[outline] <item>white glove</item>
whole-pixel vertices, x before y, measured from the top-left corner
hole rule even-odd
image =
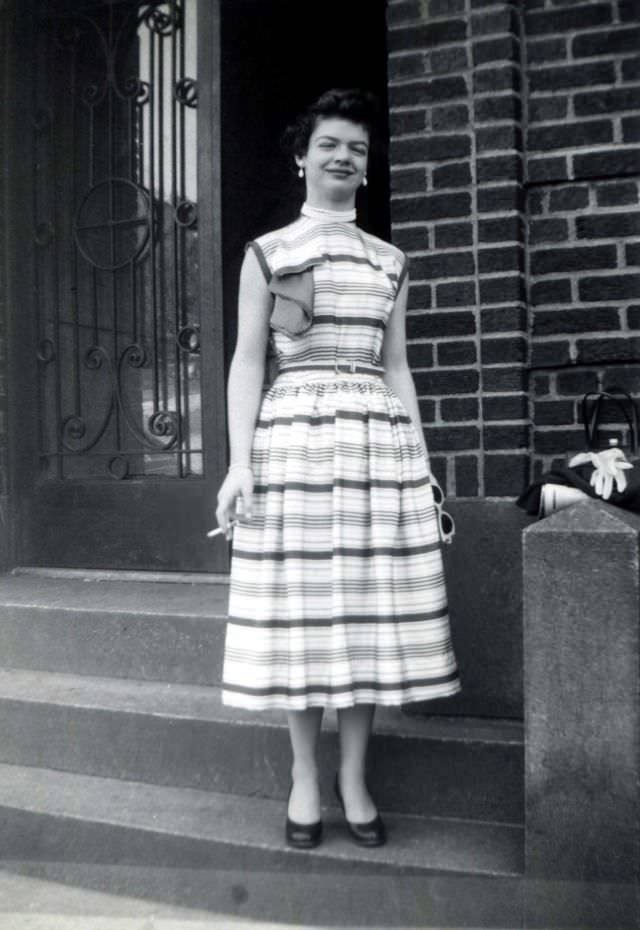
[[[597,495],[606,500],[610,499],[614,483],[619,494],[627,488],[627,479],[624,471],[633,468],[632,464],[628,462],[621,448],[613,447],[600,452],[580,453],[572,458],[569,463],[569,467],[591,463],[595,467],[590,479],[590,483]]]

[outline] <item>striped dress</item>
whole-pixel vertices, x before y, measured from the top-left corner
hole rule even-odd
[[[224,703],[257,710],[278,707],[296,711],[313,706],[342,708],[361,703],[393,705],[453,695],[460,687],[451,641],[437,520],[425,454],[405,408],[381,377],[381,352],[385,327],[406,268],[405,256],[393,246],[359,229],[354,223],[301,215],[298,220],[251,243],[269,282],[273,275],[313,266],[313,323],[302,335],[273,332],[280,374],[264,397],[255,430],[252,458],[255,479],[253,520],[234,529],[229,608],[223,678]]]

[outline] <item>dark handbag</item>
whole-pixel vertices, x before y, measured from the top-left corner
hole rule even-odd
[[[516,503],[529,513],[542,516],[587,497],[606,500],[610,504],[640,513],[640,467],[626,457],[617,439],[611,438],[605,448],[600,437],[603,405],[613,403],[620,411],[629,431],[629,449],[632,456],[636,454],[640,430],[637,404],[628,393],[615,386],[600,392],[590,392],[584,395],[581,405],[587,451],[574,456],[566,466],[561,466],[545,473],[525,490]]]
[[[591,451],[596,451],[603,446],[599,438],[599,429],[601,421],[603,402],[613,402],[619,408],[629,428],[629,446],[631,453],[635,455],[637,450],[639,431],[639,417],[636,403],[630,394],[617,387],[613,387],[599,392],[590,392],[584,395],[581,404],[586,446]]]

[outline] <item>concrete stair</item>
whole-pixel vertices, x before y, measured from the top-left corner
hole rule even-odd
[[[36,840],[47,858],[116,864],[125,863],[198,868],[228,867],[232,849],[236,865],[248,869],[265,864],[263,853],[269,854],[269,868],[307,870],[309,857],[285,847],[282,841],[285,802],[192,789],[148,785],[140,782],[67,773],[43,768],[1,764],[3,840],[11,836],[14,857],[28,859]],[[376,850],[361,849],[350,842],[336,808],[329,808],[326,818],[326,839],[314,854],[314,868],[339,868],[340,862],[365,872],[432,870],[504,876],[513,875],[521,840],[518,827],[392,814],[387,816],[391,844]]]
[[[26,573],[0,576],[0,633],[2,645],[1,664],[8,667],[40,669],[74,674],[212,685],[220,682],[224,641],[224,628],[228,586],[222,583],[154,582],[110,580],[95,580],[101,576],[94,573],[86,578]]]
[[[133,869],[140,878],[136,893],[184,905],[180,894],[163,898],[156,880],[160,870],[235,870],[238,874],[333,875],[358,887],[367,876],[421,878],[432,891],[432,914],[452,925],[458,914],[474,926],[502,926],[519,899],[523,860],[523,749],[521,724],[513,721],[411,716],[397,709],[379,709],[371,750],[371,788],[388,824],[390,844],[378,850],[362,850],[350,843],[330,792],[338,757],[335,714],[327,713],[322,734],[326,839],[316,851],[301,853],[285,848],[283,834],[290,759],[285,717],[282,713],[253,714],[223,707],[219,690],[227,588],[224,584],[100,581],[24,574],[0,578],[0,858],[17,870],[101,888],[101,870]],[[262,903],[256,912],[264,919],[287,919],[278,898],[259,883]],[[382,926],[373,893],[363,902],[362,926]],[[475,890],[467,913],[456,890],[461,882]],[[234,914],[247,914],[246,901],[236,901]]]
[[[80,773],[283,800],[288,792],[290,753],[284,714],[254,714],[222,706],[218,687],[210,687],[83,676],[4,668],[0,672],[0,714],[3,720],[0,762],[44,767]],[[518,791],[522,748],[513,724],[442,719],[420,720],[390,709],[379,712],[371,754],[371,786],[386,810],[517,824],[521,819],[521,799]],[[324,802],[331,800],[331,780],[338,761],[334,714],[327,714],[320,750],[325,761]]]

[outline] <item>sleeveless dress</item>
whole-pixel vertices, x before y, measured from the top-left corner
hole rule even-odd
[[[272,332],[280,373],[262,401],[253,441],[254,504],[252,521],[234,528],[222,695],[225,704],[257,710],[277,707],[295,711],[314,706],[342,708],[361,703],[395,705],[451,695],[461,690],[451,641],[437,517],[430,483],[429,464],[407,411],[382,378],[381,355],[384,330],[406,269],[406,256],[393,246],[359,229],[353,222],[302,215],[294,223],[251,242],[268,282],[278,275],[313,269],[313,315],[310,327],[296,336],[280,331]]]

